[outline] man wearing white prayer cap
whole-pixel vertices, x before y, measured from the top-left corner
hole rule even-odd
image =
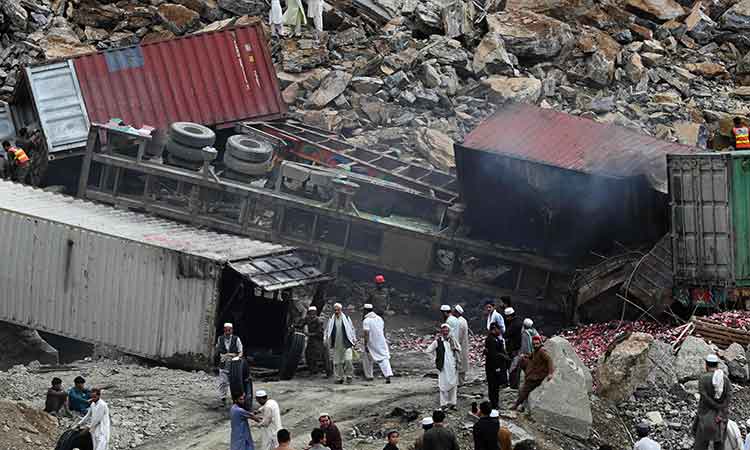
[[[332,354],[334,375],[338,384],[347,383],[351,383],[353,378],[353,346],[356,345],[356,332],[351,320],[343,311],[343,307],[339,302],[334,305],[334,315],[328,320],[325,333],[325,339],[326,347],[332,349]]]
[[[415,440],[413,447],[414,450],[423,450],[423,444],[424,432],[425,432],[433,428],[434,424],[434,420],[430,417],[426,417],[421,420],[422,433],[419,434]]]
[[[324,343],[324,336],[326,325],[323,320],[318,314],[318,309],[312,304],[308,309],[307,314],[303,321],[303,325],[306,329],[307,343],[305,354],[306,362],[311,375],[316,375],[321,370],[325,372],[326,376],[330,377],[331,371],[328,363],[329,359],[328,351]]]
[[[364,348],[365,353],[362,359],[364,375],[367,380],[374,380],[374,364],[378,365],[387,383],[390,383],[393,372],[390,363],[390,353],[388,344],[385,336],[384,323],[383,319],[374,311],[371,304],[364,304],[363,332]]]
[[[445,323],[441,325],[440,333],[425,351],[427,353],[435,353],[435,359],[436,367],[439,372],[438,377],[438,385],[439,389],[440,405],[442,409],[456,409],[457,401],[458,373],[462,349],[459,343],[453,336],[449,325]]]
[[[243,346],[239,337],[233,334],[233,324],[228,322],[223,325],[224,334],[218,337],[215,349],[215,359],[219,368],[218,381],[218,391],[219,397],[223,405],[226,405],[226,398],[229,387],[229,372],[227,366],[227,362],[234,358],[243,356]]]
[[[712,442],[714,450],[723,450],[729,416],[729,407],[732,395],[732,384],[719,366],[720,359],[714,354],[709,354],[705,360],[706,372],[699,379],[699,397],[698,409],[694,420],[693,427],[695,442],[694,450],[706,450]]]
[[[469,341],[469,328],[468,323],[463,316],[464,310],[461,305],[455,305],[453,309],[453,315],[457,323],[456,330],[452,330],[454,335],[460,346],[464,351],[461,352],[461,359],[459,367],[459,385],[465,384],[467,380],[467,375],[469,368],[469,351],[470,346]]]
[[[276,401],[268,398],[267,392],[263,390],[257,390],[255,394],[256,399],[261,406],[258,410],[258,414],[253,418],[259,431],[259,443],[255,450],[275,450],[279,445],[277,437],[278,431],[283,428],[281,420],[280,407]]]

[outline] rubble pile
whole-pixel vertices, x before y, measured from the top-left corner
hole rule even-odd
[[[597,370],[598,379],[597,395],[599,400],[611,404],[614,409],[607,413],[609,420],[614,419],[616,413],[630,429],[638,422],[646,420],[653,424],[654,437],[664,448],[677,449],[688,449],[694,446],[691,428],[698,401],[698,378],[705,372],[704,359],[710,353],[717,353],[723,360],[719,367],[728,373],[734,384],[730,418],[742,424],[750,412],[750,389],[740,384],[747,381],[747,361],[744,348],[737,345],[722,352],[699,337],[689,336],[683,341],[676,354],[672,353],[670,345],[647,334],[635,332],[631,334],[611,348],[609,352],[600,358]]]
[[[103,360],[97,363],[85,365],[80,372],[70,371],[70,376],[62,376],[64,387],[69,388],[74,377],[79,374],[85,378],[89,387],[98,386],[104,390],[104,398],[110,406],[113,434],[110,448],[131,448],[140,445],[145,441],[167,435],[175,430],[180,420],[173,408],[174,402],[168,399],[183,396],[186,391],[209,401],[214,398],[215,378],[204,372],[187,372],[158,367],[119,364],[116,360]],[[18,365],[5,372],[0,372],[0,391],[6,399],[27,404],[37,411],[44,409],[44,396],[51,378],[30,373],[39,363],[26,366]],[[52,420],[54,427],[51,433],[55,441],[62,432],[75,423],[73,418],[58,418],[59,422],[45,414],[41,414]],[[121,396],[121,389],[133,389],[140,391],[142,395]],[[52,445],[32,447],[51,449]]]
[[[26,404],[0,399],[0,445],[4,448],[19,450],[37,450],[41,448],[53,448],[57,435],[57,423],[54,418],[43,412]]]
[[[447,170],[454,166],[452,144],[504,101],[530,102],[603,122],[627,126],[666,139],[705,147],[713,130],[719,132],[712,141],[715,147],[724,148],[732,116],[748,113],[744,101],[750,94],[750,42],[741,31],[750,28],[750,7],[745,0],[738,2],[727,0],[687,2],[642,0],[620,0],[613,2],[556,0],[551,3],[526,0],[498,2],[403,0],[357,0],[327,4],[325,15],[326,32],[318,38],[310,32],[272,42],[284,99],[295,116],[310,124],[352,136],[354,143],[400,152]],[[7,98],[18,80],[18,68],[26,64],[115,47],[143,43],[225,26],[241,16],[267,17],[268,4],[257,0],[152,0],[136,2],[93,2],[89,0],[2,0],[0,14],[0,95]]]

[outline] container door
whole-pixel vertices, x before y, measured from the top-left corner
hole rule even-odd
[[[5,102],[0,102],[0,141],[9,140],[13,140],[15,137],[15,128],[13,122],[9,105]]]
[[[733,158],[732,197],[732,216],[735,232],[735,274],[737,286],[750,286],[750,155],[738,155]]]
[[[34,101],[50,154],[61,151],[85,148],[89,126],[88,116],[72,61],[65,61],[45,65],[26,68],[26,72]]]
[[[730,164],[725,155],[698,154],[687,156],[668,155],[669,188],[671,200],[674,268],[675,279],[697,285],[707,285],[732,283],[734,272],[733,237],[732,233],[729,174]]]

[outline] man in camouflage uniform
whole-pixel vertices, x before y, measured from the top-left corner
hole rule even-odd
[[[328,362],[329,358],[328,351],[325,346],[324,341],[324,336],[325,324],[322,318],[318,316],[317,309],[315,306],[309,306],[307,315],[303,320],[303,326],[306,326],[307,344],[305,355],[307,365],[313,375],[318,374],[320,367],[325,371],[327,376],[331,376]]]

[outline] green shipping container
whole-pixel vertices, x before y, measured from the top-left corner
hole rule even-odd
[[[697,286],[718,286],[737,287],[750,286],[750,151],[737,152],[705,153],[686,155],[667,155],[674,270],[675,282]]]

